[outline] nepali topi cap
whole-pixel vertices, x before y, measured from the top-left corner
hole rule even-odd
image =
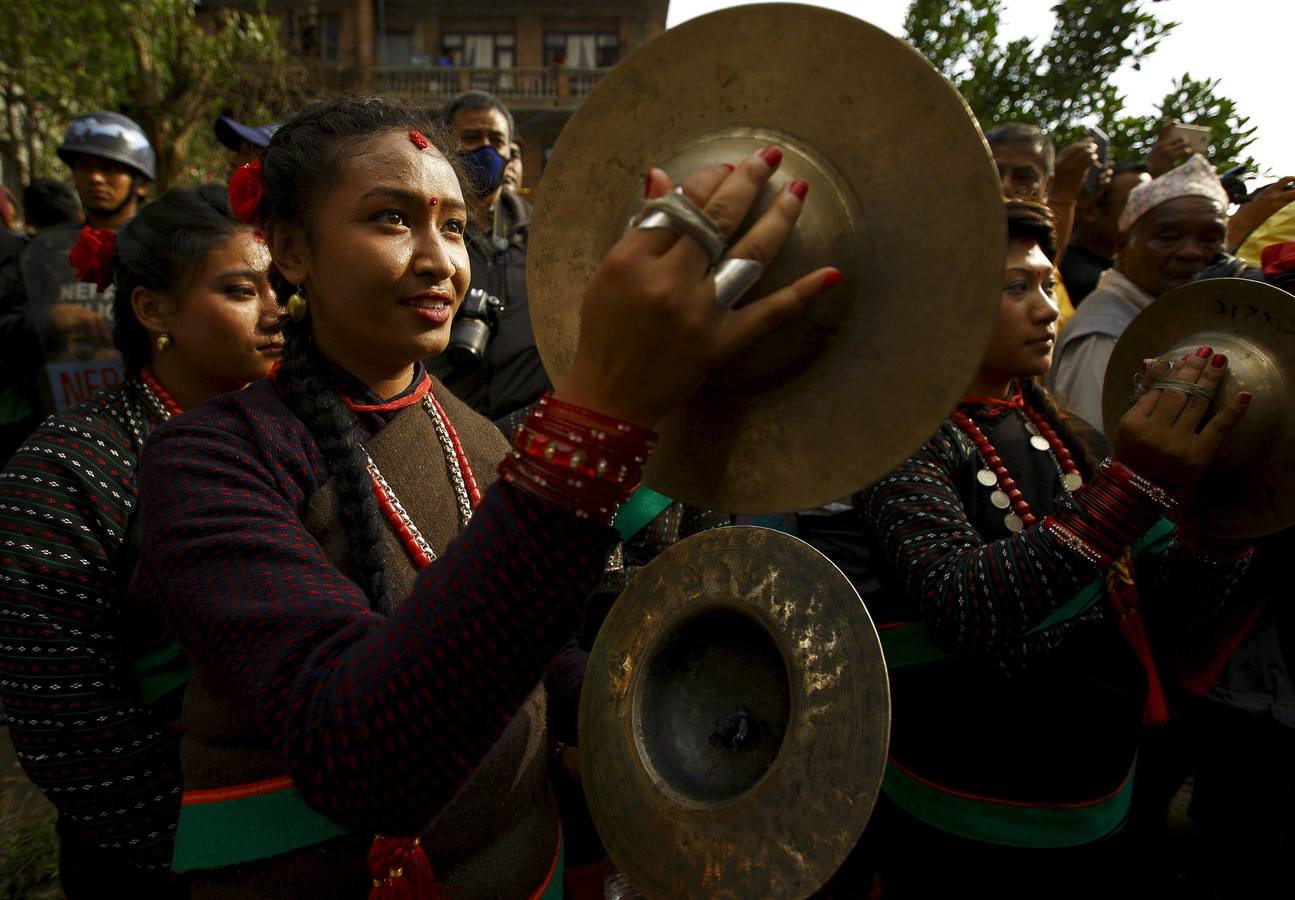
[[[1202,155],[1194,154],[1185,162],[1161,176],[1134,188],[1130,193],[1118,223],[1120,232],[1127,232],[1144,215],[1151,210],[1172,200],[1190,196],[1199,196],[1218,202],[1223,209],[1228,208],[1228,196],[1214,169]]]

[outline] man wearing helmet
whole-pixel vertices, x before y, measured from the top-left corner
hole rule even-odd
[[[0,300],[0,349],[4,350],[3,378],[11,396],[1,411],[9,421],[0,423],[3,444],[0,448],[0,465],[44,414],[82,401],[100,389],[110,388],[120,381],[121,368],[111,341],[113,296],[111,286],[102,291],[77,279],[67,255],[79,234],[78,226],[70,224],[42,229],[23,250],[18,266],[19,276]],[[74,184],[89,226],[116,230],[130,221],[155,174],[155,152],[140,126],[126,116],[99,110],[73,119],[56,153],[72,170]]]

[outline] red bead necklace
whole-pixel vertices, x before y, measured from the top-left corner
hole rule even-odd
[[[155,400],[159,412],[164,420],[182,413],[183,409],[166,388],[162,384],[150,366],[144,366],[140,372],[140,379],[143,383],[147,391],[151,393],[151,400]]]
[[[972,441],[987,467],[977,472],[977,480],[985,487],[992,488],[991,503],[999,509],[1011,509],[1004,515],[1004,523],[1008,530],[1014,533],[1036,524],[1038,520],[992,444],[978,425],[960,409],[954,411],[950,418]],[[1073,492],[1083,484],[1082,477],[1070,451],[1064,446],[1055,430],[1041,414],[1022,403],[1021,407],[1028,418],[1027,429],[1031,434],[1030,443],[1036,450],[1049,451],[1062,476],[1062,483],[1066,490]]]
[[[445,454],[450,472],[451,482],[457,496],[463,525],[469,521],[473,511],[481,503],[481,494],[456,431],[437,399],[427,390],[421,397],[424,407],[432,419]],[[369,458],[368,467],[376,499],[382,512],[394,529],[418,569],[426,568],[436,558],[436,554],[419,530],[373,461]]]

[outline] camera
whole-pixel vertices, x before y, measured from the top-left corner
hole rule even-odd
[[[497,297],[489,294],[482,288],[472,288],[468,292],[452,324],[449,341],[445,353],[448,360],[455,368],[479,365],[483,359],[489,341],[497,326],[500,313],[504,308],[503,302]]]

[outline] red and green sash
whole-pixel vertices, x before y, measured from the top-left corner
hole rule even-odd
[[[1099,840],[1117,830],[1128,816],[1132,798],[1133,772],[1132,767],[1120,786],[1108,795],[1083,802],[1054,804],[1029,803],[968,793],[926,779],[890,757],[881,789],[908,814],[934,827],[965,838],[1005,846],[1029,848],[1051,848],[1081,845]],[[880,626],[879,633],[888,669],[893,671],[953,657],[935,642],[926,622],[906,622]],[[1100,578],[1086,586],[1025,634],[1034,635],[1078,617],[1097,604],[1104,596],[1105,580]],[[1162,518],[1132,547],[1134,554],[1162,552],[1171,539],[1174,525]]]

